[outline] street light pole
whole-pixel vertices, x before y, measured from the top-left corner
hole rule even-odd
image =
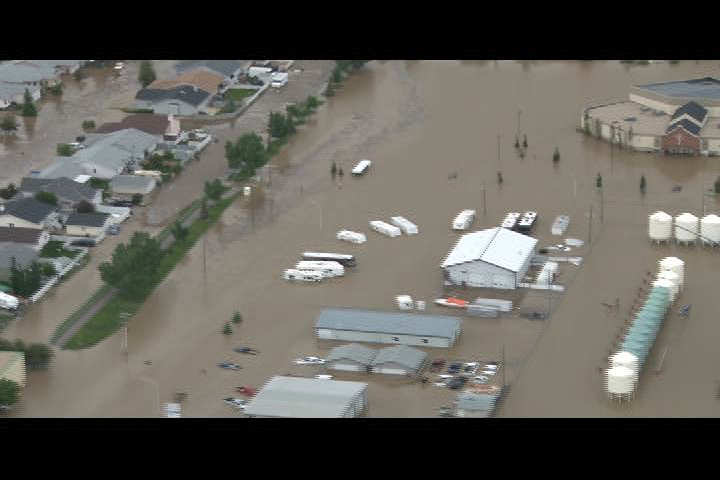
[[[151,384],[155,385],[156,389],[156,396],[158,411],[158,413],[161,417],[162,415],[161,397],[160,392],[160,386],[158,382],[147,377],[144,376],[138,377],[141,380]]]

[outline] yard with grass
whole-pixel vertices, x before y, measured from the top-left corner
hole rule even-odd
[[[228,89],[224,97],[229,100],[240,101],[244,99],[253,95],[259,91],[255,89]]]
[[[63,257],[73,258],[79,254],[79,251],[71,250],[64,248],[64,242],[60,241],[49,241],[43,248],[40,253],[40,257],[50,258],[54,258]]]

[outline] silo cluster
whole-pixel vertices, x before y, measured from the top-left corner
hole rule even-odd
[[[686,212],[678,215],[674,218],[668,213],[662,211],[658,211],[648,216],[648,234],[650,239],[657,243],[670,241],[674,238],[679,244],[691,244],[700,239],[704,245],[708,245],[713,246],[720,245],[720,216],[712,214],[706,215],[701,219],[691,213]]]

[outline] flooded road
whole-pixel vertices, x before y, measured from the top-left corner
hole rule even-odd
[[[701,213],[703,192],[720,173],[717,159],[653,156],[622,151],[576,132],[582,108],[590,101],[623,100],[630,85],[720,74],[717,61],[627,67],[617,62],[519,62],[391,61],[373,63],[348,81],[263,172],[252,199],[241,198],[179,265],[131,321],[128,330],[129,357],[122,354],[123,331],[88,351],[60,351],[50,371],[31,374],[16,416],[83,417],[156,417],[158,391],[162,402],[172,401],[173,391],[188,392],[182,415],[196,417],[237,417],[222,401],[239,385],[261,386],[270,376],[283,373],[310,374],[314,370],[292,365],[293,357],[324,354],[336,344],[316,341],[312,325],[319,310],[325,306],[394,310],[393,296],[404,293],[429,302],[444,294],[439,264],[459,236],[448,227],[460,209],[473,208],[480,212],[474,228],[495,227],[508,210],[538,210],[540,219],[535,231],[542,247],[559,241],[548,233],[553,216],[565,212],[572,218],[567,236],[588,240],[590,205],[595,211],[591,246],[580,251],[586,259],[575,275],[570,275],[560,304],[550,322],[466,318],[460,340],[452,349],[426,349],[434,359],[497,359],[503,346],[513,388],[499,415],[508,417],[565,416],[715,416],[720,410],[715,394],[720,357],[716,352],[720,331],[713,319],[720,306],[711,291],[720,256],[706,249],[651,245],[645,236],[647,214],[657,209]],[[680,302],[694,304],[687,323],[671,315],[657,343],[669,346],[663,373],[643,376],[639,397],[628,410],[614,410],[603,400],[602,379],[597,372],[624,317],[607,316],[602,304],[619,299],[622,312],[626,312],[646,271],[654,271],[658,259],[674,254],[686,261],[686,287]],[[369,417],[428,417],[455,396],[450,391],[381,375],[338,374],[335,378],[369,381]],[[289,285],[279,277],[306,250],[347,252],[358,256],[358,268],[320,285]],[[419,225],[420,235],[390,239],[369,230],[367,221],[402,215]],[[333,160],[347,172],[361,157],[374,160],[367,176],[332,182],[328,171]],[[367,232],[366,245],[345,244],[333,238],[340,228]],[[245,319],[228,339],[219,332],[236,309]],[[526,158],[518,158],[512,146],[518,128],[530,143]],[[173,185],[179,198],[200,193],[202,183],[181,187],[185,174]],[[602,224],[593,182],[600,171],[605,188]],[[195,168],[223,172],[220,159],[207,163],[205,158],[186,171],[191,179]],[[261,350],[258,356],[235,355],[231,348],[243,344]],[[214,365],[228,359],[244,366],[239,372],[221,370]],[[642,198],[637,189],[641,173],[647,177],[648,193]],[[477,296],[500,298],[500,292],[476,289]],[[718,205],[713,197],[706,204],[708,213],[717,213]],[[446,309],[429,305],[427,313],[449,314]],[[556,145],[562,156],[557,165],[551,161]],[[502,171],[504,183],[497,185],[496,172]],[[675,184],[683,185],[682,192],[670,192]],[[221,154],[208,150],[208,159]],[[233,128],[217,126],[217,133]]]

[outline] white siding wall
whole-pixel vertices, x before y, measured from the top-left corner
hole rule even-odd
[[[38,228],[42,228],[42,225],[36,224],[30,222],[10,215],[0,215],[0,226],[4,226],[6,227],[11,226],[17,227]]]
[[[515,273],[485,262],[479,261],[475,261],[464,264],[451,266],[446,268],[451,281],[457,285],[461,285],[463,281],[470,287],[476,287],[493,288],[494,284],[496,289],[500,285],[505,285],[499,288],[514,288],[515,280]]]
[[[707,139],[708,143],[708,151],[711,153],[716,154],[720,154],[720,139]]]
[[[66,225],[66,234],[72,236],[84,236],[88,235],[91,236],[95,236],[100,235],[104,231],[105,227],[76,226],[70,225]]]
[[[407,345],[434,347],[449,347],[454,340],[445,338],[431,337],[422,337],[410,335],[395,335],[382,333],[362,332],[343,330],[332,330],[318,329],[318,337],[322,339],[334,339],[361,342]],[[423,341],[427,339],[427,343]]]
[[[634,134],[632,140],[632,147],[639,150],[655,150],[655,137],[650,135],[642,135]]]

